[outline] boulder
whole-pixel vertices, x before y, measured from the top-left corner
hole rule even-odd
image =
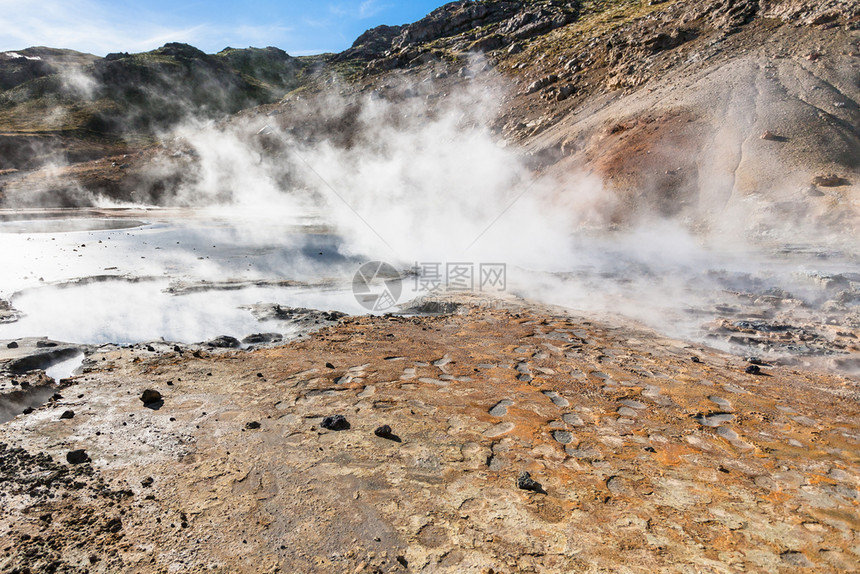
[[[78,449],[70,451],[66,454],[66,459],[69,464],[75,465],[84,463],[90,461],[89,457],[84,449]]]

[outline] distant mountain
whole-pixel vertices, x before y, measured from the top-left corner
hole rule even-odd
[[[6,52],[0,52],[0,92],[14,88],[31,80],[58,73],[70,68],[81,68],[91,64],[100,58],[96,56],[74,51],[43,47],[33,47],[22,50]]]
[[[299,84],[297,77],[308,64],[276,48],[238,50],[229,48],[215,55],[209,55],[189,45],[170,43],[152,51],[138,54],[114,53],[102,58],[69,51],[34,48],[2,54],[0,62],[0,131],[61,132],[80,131],[97,134],[147,133],[167,127],[186,116],[219,117],[253,106],[276,101]]]

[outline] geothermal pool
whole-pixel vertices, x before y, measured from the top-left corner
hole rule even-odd
[[[370,312],[353,296],[352,279],[361,265],[377,257],[359,253],[317,213],[290,218],[279,214],[245,214],[222,210],[120,208],[116,209],[42,210],[0,212],[0,298],[11,303],[12,310],[0,326],[0,341],[39,336],[76,344],[131,344],[161,340],[195,344],[224,334],[240,339],[254,333],[278,333],[288,338],[298,333],[297,327],[283,320],[254,316],[253,305],[266,304],[363,314]],[[506,294],[563,306],[598,319],[614,314],[632,318],[664,334],[740,354],[810,364],[820,361],[845,373],[860,373],[860,256],[854,249],[801,245],[775,245],[763,250],[715,250],[701,246],[691,236],[676,232],[643,235],[638,232],[573,236],[560,257],[504,261],[504,253],[494,255],[492,261],[506,263]],[[399,304],[426,293],[416,286],[430,284],[427,277],[411,276],[403,281]],[[421,260],[406,256],[390,262],[399,270],[407,270]],[[476,269],[483,261],[476,253],[469,263]],[[442,254],[434,260],[442,270],[448,261]]]
[[[247,307],[259,303],[274,303],[290,307],[305,307],[356,313],[364,312],[344,280],[362,261],[343,254],[339,238],[318,225],[304,220],[287,220],[224,218],[218,214],[178,210],[93,210],[16,213],[17,219],[0,222],[0,263],[4,270],[0,284],[0,297],[12,303],[19,320],[0,325],[0,340],[42,335],[60,341],[89,344],[111,343],[124,344],[155,340],[195,342],[226,334],[240,338],[251,333],[282,330],[275,322],[257,321]]]

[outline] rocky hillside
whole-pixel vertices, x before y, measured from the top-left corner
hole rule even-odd
[[[10,131],[53,131],[77,129],[97,134],[140,133],[155,127],[163,128],[189,115],[215,117],[249,107],[278,100],[282,95],[299,85],[297,77],[308,64],[290,56],[277,48],[226,49],[216,55],[209,55],[187,44],[169,43],[153,51],[138,54],[112,53],[103,58],[56,50],[34,49],[6,53],[5,60],[0,60],[0,120],[4,129]],[[37,55],[50,54],[50,58]]]
[[[852,236],[858,228],[860,165],[860,35],[860,8],[848,1],[725,0],[611,0],[575,2],[537,0],[452,2],[410,25],[371,28],[341,54],[294,60],[275,51],[228,50],[211,57],[186,46],[169,45],[148,55],[112,56],[91,66],[100,86],[98,102],[110,102],[73,125],[86,126],[90,135],[168,125],[185,107],[221,114],[293,92],[278,103],[243,111],[238,119],[268,115],[273,123],[309,141],[329,140],[341,148],[361,144],[351,132],[368,96],[396,101],[423,99],[429,109],[443,103],[446,95],[475,83],[493,83],[502,95],[490,126],[500,140],[523,149],[536,173],[553,178],[581,172],[598,176],[614,199],[612,223],[631,222],[645,214],[675,217],[704,232],[735,233],[739,227],[766,236],[800,227]],[[138,189],[153,155],[147,152],[127,160],[129,176],[107,172],[97,163],[70,166],[67,175],[84,188],[127,199]],[[22,133],[49,115],[33,81],[5,92],[0,122]],[[46,188],[44,175],[15,173],[4,189],[15,201],[45,200],[70,185],[54,171]],[[316,117],[311,96],[336,92],[351,103]],[[157,70],[157,91],[144,91],[138,86]],[[185,179],[195,177],[187,164],[177,166]],[[172,105],[181,77],[181,106]],[[5,167],[33,166],[34,161],[12,164],[7,158]],[[75,103],[65,117],[78,117]],[[51,83],[48,76],[34,82]]]
[[[15,52],[6,52],[0,53],[0,91],[5,91],[32,80],[59,73],[66,69],[80,68],[93,64],[99,57],[70,50],[57,49],[44,47],[33,47]]]
[[[220,118],[245,108],[276,101],[285,93],[298,86],[302,72],[313,65],[314,59],[297,59],[276,48],[226,49],[213,56],[187,45],[171,43],[150,52],[136,54],[114,53],[102,58],[65,50],[34,48],[0,55],[0,169],[28,169],[62,155],[65,161],[76,162],[126,150],[125,141],[146,142],[150,135],[189,117]]]

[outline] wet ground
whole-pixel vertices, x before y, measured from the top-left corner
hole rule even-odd
[[[849,572],[860,562],[860,416],[857,381],[783,367],[762,366],[759,375],[745,372],[749,364],[739,358],[661,336],[625,323],[608,324],[509,299],[492,308],[470,306],[466,297],[458,314],[435,317],[352,317],[289,345],[252,351],[107,348],[91,356],[84,373],[52,403],[0,427],[0,493],[7,509],[0,532],[0,568],[55,566],[57,571],[202,572],[479,572],[666,571]],[[151,406],[139,400],[146,388],[159,392],[161,401]]]
[[[860,375],[860,250],[780,245],[733,251],[696,249],[678,258],[669,253],[663,258],[626,249],[630,246],[598,242],[588,247],[587,252],[598,252],[599,256],[585,255],[583,266],[538,280],[540,300],[563,305],[586,312],[593,311],[631,317],[664,334],[704,344],[745,357],[754,357],[780,364],[828,370],[850,375]],[[528,287],[517,292],[527,297]]]
[[[322,228],[301,220],[224,218],[222,213],[187,210],[164,210],[108,209],[76,211],[74,215],[56,210],[26,214],[18,211],[6,215],[8,220],[0,223],[1,262],[6,270],[0,283],[0,299],[7,300],[10,315],[0,327],[0,340],[34,335],[83,344],[115,343],[124,344],[161,339],[183,342],[198,342],[223,334],[241,338],[274,325],[261,325],[244,307],[263,301],[291,306],[341,309],[356,312],[362,311],[351,296],[345,296],[342,275],[358,263],[341,254],[339,238]]]
[[[253,305],[268,304],[363,314],[369,311],[352,295],[352,276],[369,257],[351,253],[344,240],[317,215],[294,216],[225,210],[109,208],[76,210],[14,210],[0,213],[0,263],[5,271],[0,281],[0,341],[39,336],[79,344],[130,344],[161,340],[195,344],[224,334],[240,339],[261,332],[277,332],[289,339],[297,334],[296,326],[252,314]],[[507,291],[525,299],[562,305],[584,313],[633,318],[667,335],[707,344],[745,357],[854,375],[860,372],[860,254],[848,246],[776,245],[727,249],[707,248],[687,235],[669,232],[661,239],[635,232],[582,236],[572,239],[574,255],[539,268],[518,262],[507,263]],[[398,302],[408,307],[408,301],[427,293],[416,286],[433,284],[427,276],[409,276],[403,281]],[[404,272],[419,262],[393,261]],[[445,292],[445,276],[435,283]]]

